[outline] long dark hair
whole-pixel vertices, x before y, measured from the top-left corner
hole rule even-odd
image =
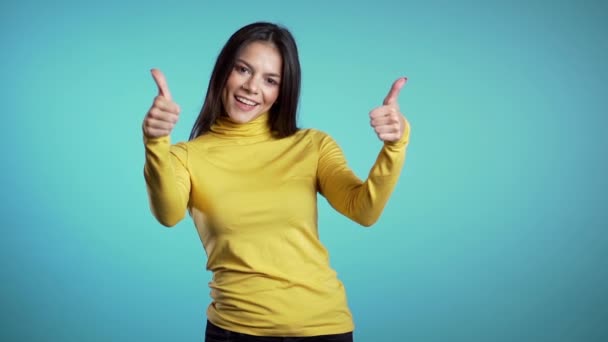
[[[216,61],[209,83],[205,100],[199,115],[195,122],[191,132],[189,141],[208,132],[219,116],[224,114],[225,110],[221,99],[222,91],[235,64],[235,60],[239,53],[247,44],[257,41],[269,42],[275,45],[282,57],[282,76],[278,98],[269,111],[269,127],[275,136],[281,138],[293,135],[297,130],[297,111],[301,81],[301,71],[296,43],[292,35],[287,29],[276,24],[265,22],[256,22],[243,27],[232,35],[222,49]]]

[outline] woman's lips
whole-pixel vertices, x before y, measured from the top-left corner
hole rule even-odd
[[[239,96],[235,96],[235,101],[238,108],[244,111],[249,111],[254,109],[254,108],[259,104],[249,99]]]

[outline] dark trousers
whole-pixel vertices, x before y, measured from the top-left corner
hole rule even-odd
[[[205,337],[205,342],[353,342],[353,336],[352,332],[338,334],[314,336],[300,337],[272,337],[256,336],[239,333],[226,330],[215,325],[208,321],[207,321]]]

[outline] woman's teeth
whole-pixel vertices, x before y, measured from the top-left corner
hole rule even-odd
[[[252,106],[257,105],[257,103],[242,97],[236,96],[235,98],[240,102],[247,105]]]

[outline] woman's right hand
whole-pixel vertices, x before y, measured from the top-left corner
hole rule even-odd
[[[180,107],[173,101],[164,75],[159,69],[152,69],[151,72],[155,82],[158,87],[158,94],[155,98],[151,107],[145,117],[143,124],[143,132],[146,137],[157,138],[170,135],[171,132],[178,120],[180,111]]]

